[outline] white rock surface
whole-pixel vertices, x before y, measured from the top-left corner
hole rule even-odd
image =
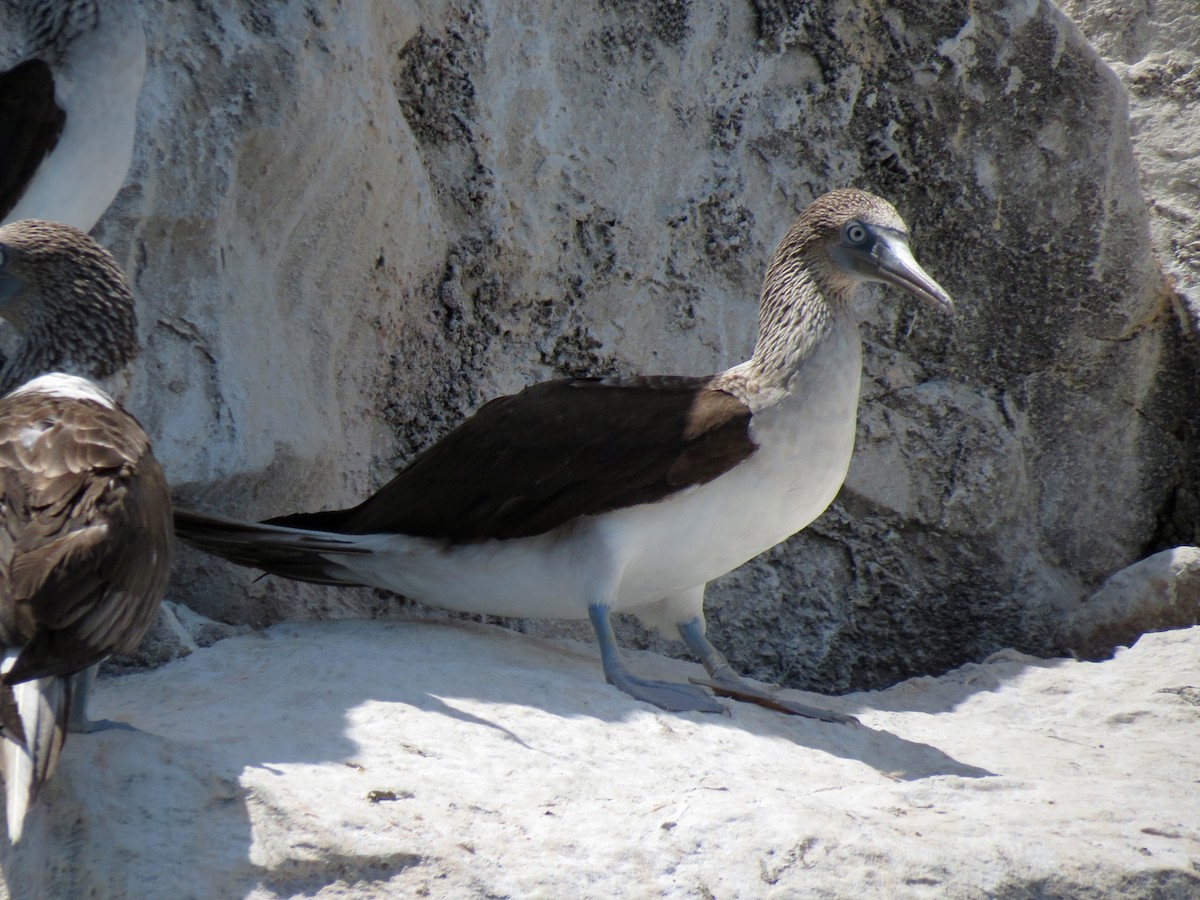
[[[500,897],[1193,898],[1200,894],[1200,628],[1150,635],[1105,663],[1041,660],[1008,651],[945,675],[826,701],[861,718],[860,727],[816,723],[737,704],[729,716],[662,714],[604,684],[592,646],[518,636],[491,626],[433,622],[280,624],[259,635],[231,638],[146,674],[101,681],[94,711],[137,727],[73,737],[20,846],[3,858],[10,896],[67,898]],[[649,674],[682,679],[699,667],[640,653],[633,664]]]

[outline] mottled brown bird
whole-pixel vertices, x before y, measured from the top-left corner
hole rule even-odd
[[[22,344],[0,375],[0,470],[0,763],[6,784],[8,833],[14,843],[20,838],[27,811],[55,767],[68,729],[82,730],[86,724],[86,698],[95,666],[110,654],[133,651],[153,621],[167,581],[173,550],[170,497],[162,469],[154,458],[145,431],[101,385],[114,389],[138,350],[132,295],[118,266],[105,250],[76,228],[27,219],[0,228],[0,315],[21,332]]]
[[[720,692],[805,716],[842,721],[847,717],[784,700],[737,675],[704,633],[704,585],[799,531],[824,511],[844,481],[853,450],[862,353],[851,299],[863,281],[882,281],[899,287],[941,310],[953,311],[950,297],[912,258],[905,224],[889,202],[859,190],[839,190],[818,198],[788,230],[770,261],[761,291],[758,341],[752,359],[713,376],[554,380],[492,401],[413,461],[372,497],[353,509],[285,516],[259,525],[177,510],[176,533],[186,540],[237,563],[296,579],[387,588],[438,607],[494,615],[591,619],[608,681],[633,696],[669,710],[719,711],[723,707],[702,687],[644,680],[630,673],[620,656],[611,623],[612,611],[628,612],[684,641],[709,671],[707,684]]]

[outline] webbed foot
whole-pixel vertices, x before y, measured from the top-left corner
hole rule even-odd
[[[692,711],[711,713],[726,713],[726,708],[709,693],[701,688],[687,684],[648,680],[639,678],[624,670],[616,673],[606,671],[606,677],[609,683],[635,698],[652,704],[662,709],[673,712]]]
[[[747,680],[737,676],[720,678],[689,678],[691,683],[708,687],[720,696],[725,696],[742,701],[751,702],[764,707],[786,713],[834,723],[859,724],[859,720],[852,716],[803,704],[781,697],[776,693],[763,689]]]
[[[611,622],[611,611],[609,606],[597,604],[589,607],[589,614],[599,643],[606,681],[633,697],[672,712],[692,711],[710,713],[722,713],[726,711],[725,707],[706,691],[699,687],[688,684],[646,680],[633,675],[626,667],[621,657]]]
[[[705,625],[701,616],[679,624],[678,629],[685,643],[700,660],[709,674],[709,678],[690,678],[691,683],[708,687],[720,695],[755,704],[782,712],[837,723],[858,723],[857,719],[851,716],[810,706],[777,696],[778,686],[761,686],[737,674],[725,658],[706,637]]]

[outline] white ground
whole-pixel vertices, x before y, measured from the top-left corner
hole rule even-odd
[[[631,896],[764,897],[1195,897],[1200,887],[1200,628],[1150,635],[1109,662],[1043,661],[1007,652],[939,678],[916,679],[884,692],[830,698],[827,704],[859,716],[862,726],[827,725],[732,703],[730,716],[660,713],[604,684],[593,646],[519,636],[493,627],[439,622],[343,622],[277,626],[264,634],[232,638],[153,672],[101,682],[92,712],[136,726],[73,737],[20,846],[4,862],[13,896],[170,897],[598,897]],[[699,667],[636,653],[632,664],[642,673],[683,679]]]

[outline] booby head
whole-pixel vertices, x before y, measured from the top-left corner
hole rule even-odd
[[[900,215],[889,202],[873,194],[855,189],[839,189],[820,196],[802,214],[779,245],[770,268],[794,269],[800,263],[806,264],[821,282],[819,286],[829,299],[848,298],[862,281],[884,282],[900,288],[938,309],[953,314],[954,306],[949,294],[915,261],[909,245],[909,231]]]
[[[134,299],[123,274],[113,257],[92,238],[72,226],[38,220],[21,220],[0,228],[0,317],[12,324],[26,340],[0,374],[0,390],[7,391],[37,375],[49,372],[63,372],[103,381],[120,372],[138,353]]]
[[[100,32],[111,41],[112,36],[129,34],[129,39],[116,42],[116,46],[135,41],[139,43],[144,41],[136,8],[127,0],[23,0],[18,6],[18,13],[22,17],[29,53],[57,63],[70,54],[73,46]]]

